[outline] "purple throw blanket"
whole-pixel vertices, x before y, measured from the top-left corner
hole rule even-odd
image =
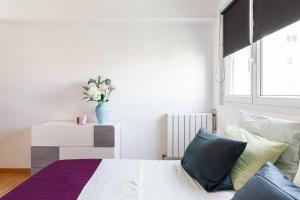
[[[15,189],[4,196],[1,200],[73,200],[77,199],[82,190],[91,177],[94,173],[101,161],[97,159],[87,159],[85,160],[63,160],[57,161],[51,164],[30,178]]]

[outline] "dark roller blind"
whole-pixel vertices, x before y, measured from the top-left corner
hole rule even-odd
[[[253,37],[254,42],[262,38],[267,35],[272,33],[299,20],[300,20],[300,0],[253,0],[253,18],[254,22]]]
[[[249,18],[249,10],[250,5],[249,0],[235,0],[221,13],[223,16],[223,55],[224,57],[249,45],[250,43]]]

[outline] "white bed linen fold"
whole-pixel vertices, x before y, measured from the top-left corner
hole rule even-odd
[[[104,159],[98,167],[93,175],[84,188],[79,196],[78,200],[211,200],[220,195],[215,194],[211,196],[193,179],[187,174],[181,166],[179,161],[140,160],[120,160]]]
[[[104,159],[100,164],[91,178],[85,186],[82,191],[78,198],[80,200],[137,200],[141,199],[142,185],[141,181],[142,171],[142,161],[124,160],[118,160]]]

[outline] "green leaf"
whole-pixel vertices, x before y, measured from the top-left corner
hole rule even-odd
[[[93,79],[89,79],[88,84],[93,83],[97,84],[97,81]]]
[[[86,86],[82,86],[85,90],[89,90],[90,89]]]
[[[101,76],[98,75],[97,82],[98,85],[101,84]]]

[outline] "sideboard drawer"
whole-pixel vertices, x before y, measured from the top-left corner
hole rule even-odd
[[[92,125],[87,125],[81,126],[76,124],[74,125],[66,124],[62,124],[58,126],[48,125],[36,125],[32,127],[32,146],[93,146],[94,144],[94,126]]]
[[[31,145],[34,146],[59,146],[59,139],[56,131],[57,129],[57,127],[48,126],[44,125],[34,125],[31,130]]]
[[[32,146],[31,149],[31,167],[34,168],[41,168],[46,166],[50,164],[55,161],[59,160],[59,147],[55,147],[37,146]]]
[[[31,168],[31,175],[33,175],[40,171],[42,168]]]
[[[114,147],[115,145],[115,130],[113,126],[107,125],[103,125],[101,126],[94,126],[94,146],[97,147]]]
[[[59,158],[60,160],[69,159],[96,159],[113,158],[114,156],[114,148],[110,148],[94,147],[60,147],[60,151]]]
[[[91,146],[89,147],[93,146],[94,140],[93,129],[94,131],[94,126],[88,125],[83,126],[77,125],[73,126],[67,125],[63,126],[59,127],[61,128],[57,128],[57,133],[59,142],[59,146]]]

